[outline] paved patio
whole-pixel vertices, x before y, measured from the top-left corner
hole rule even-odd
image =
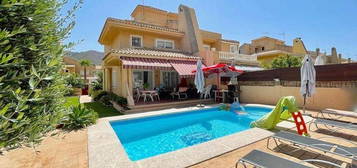
[[[87,130],[82,130],[80,131],[65,133],[61,133],[55,136],[45,138],[42,144],[35,149],[26,147],[14,150],[0,155],[0,168],[18,168],[27,167],[40,168],[44,167],[59,168],[75,168],[88,167],[87,134]],[[255,143],[210,159],[192,166],[190,168],[234,168],[237,160],[254,149],[262,150],[287,159],[298,161],[305,159],[322,159],[331,161],[340,164],[344,161],[347,162],[352,162],[350,161],[337,156],[328,154],[323,154],[316,151],[303,150],[299,150],[293,153],[287,152],[296,149],[291,146],[281,145],[283,150],[272,151],[266,148],[266,139],[264,139]],[[333,136],[345,138],[357,143],[357,132],[355,131],[345,130],[332,134],[326,129],[322,129],[310,133],[313,138],[317,138],[325,136]],[[324,139],[327,141],[348,146],[352,146],[351,144],[342,142],[342,141],[334,139]],[[328,167],[330,166],[317,164],[313,166]],[[348,119],[345,121],[353,121],[353,119]],[[316,114],[315,112],[311,112],[312,114]]]
[[[0,156],[0,167],[3,168],[84,168],[88,167],[87,140],[87,130],[81,130],[79,131],[74,131],[67,133],[61,132],[60,131],[58,135],[45,137],[42,143],[34,149],[35,148],[31,148],[25,147],[17,149],[7,152]]]

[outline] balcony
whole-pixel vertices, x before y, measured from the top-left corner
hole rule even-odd
[[[222,60],[228,60],[233,61],[231,60],[238,61],[247,62],[256,63],[257,61],[257,56],[255,55],[250,55],[235,53],[219,51],[219,59]]]

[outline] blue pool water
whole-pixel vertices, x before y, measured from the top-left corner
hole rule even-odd
[[[124,147],[129,157],[133,161],[135,161],[161,154],[176,150],[211,140],[238,132],[249,129],[250,122],[258,119],[267,113],[271,111],[271,108],[267,108],[251,106],[245,106],[244,108],[245,114],[237,114],[233,112],[221,110],[218,107],[185,112],[185,113],[172,114],[128,120],[116,121],[110,122],[111,125]]]

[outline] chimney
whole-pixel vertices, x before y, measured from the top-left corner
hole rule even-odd
[[[331,63],[333,64],[337,64],[338,63],[338,59],[337,52],[335,47],[332,47],[331,50]]]
[[[320,52],[320,48],[316,48],[316,57],[319,56]]]
[[[190,52],[194,54],[198,54],[200,50],[204,50],[203,49],[202,39],[198,23],[194,9],[180,4],[179,8],[178,29],[180,31],[185,32],[185,34],[182,41],[182,47],[184,51]]]
[[[338,63],[340,64],[342,61],[342,54],[338,54]]]
[[[348,63],[352,63],[352,62],[351,58],[348,58]]]

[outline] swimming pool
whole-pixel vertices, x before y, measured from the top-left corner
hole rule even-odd
[[[111,121],[110,124],[121,142],[127,154],[132,161],[136,161],[183,148],[208,141],[245,130],[249,129],[249,123],[257,119],[271,111],[271,108],[263,107],[247,106],[243,108],[246,114],[237,114],[233,112],[221,110],[217,107],[184,112],[180,113],[134,119],[117,121]]]

